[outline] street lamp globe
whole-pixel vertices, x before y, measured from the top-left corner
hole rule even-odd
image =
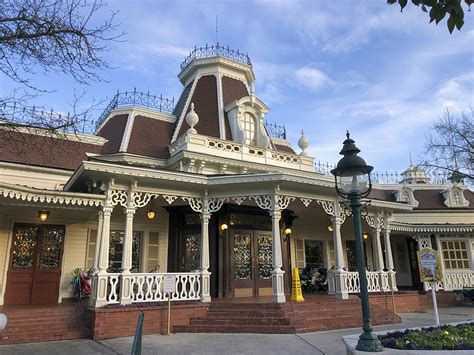
[[[340,153],[343,157],[331,172],[335,177],[335,187],[338,194],[342,197],[349,200],[352,211],[356,248],[357,266],[359,278],[361,306],[362,304],[363,332],[359,338],[356,350],[368,352],[379,352],[383,350],[380,340],[372,331],[365,264],[364,250],[360,212],[361,210],[361,204],[360,199],[366,197],[370,194],[372,187],[370,174],[374,167],[368,165],[358,154],[361,151],[350,137],[348,130],[346,134],[346,139],[343,143],[343,147]]]
[[[363,198],[369,195],[372,187],[370,174],[374,167],[367,165],[364,159],[357,155],[361,150],[355,145],[355,141],[350,138],[350,134],[347,130],[346,139],[343,143],[343,147],[339,154],[344,155],[337,164],[336,168],[330,171],[335,177],[336,192],[342,197],[348,199],[351,194],[358,195],[359,198]]]

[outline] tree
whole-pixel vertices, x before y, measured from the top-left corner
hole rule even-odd
[[[96,15],[106,5],[99,0],[1,0],[0,5],[0,73],[20,86],[10,94],[0,96],[0,125],[4,128],[14,127],[18,124],[47,128],[53,132],[65,129],[75,131],[83,124],[92,107],[77,111],[80,95],[76,96],[70,105],[72,113],[65,115],[54,114],[41,108],[30,107],[26,104],[39,93],[46,93],[45,89],[37,87],[31,82],[31,77],[40,73],[45,74],[53,72],[72,76],[78,83],[85,84],[95,80],[103,80],[97,72],[110,67],[102,56],[108,49],[108,42],[118,40],[124,33],[117,33],[118,27],[114,22],[117,12],[112,11],[109,17],[100,23],[96,23]]]
[[[450,111],[446,110],[443,117],[434,123],[431,132],[427,134],[425,145],[425,158],[421,165],[433,170],[448,172],[455,180],[465,179],[469,183],[474,183],[474,109],[469,112],[463,112],[457,115],[452,115]]]
[[[462,3],[462,0],[411,0],[412,3],[417,6],[421,6],[421,10],[427,13],[429,9],[430,24],[435,21],[436,25],[448,14],[447,26],[450,33],[453,33],[454,28],[461,29],[464,23],[464,14],[465,14]],[[387,0],[387,4],[394,4],[398,2],[402,12],[408,3],[408,0]],[[470,10],[470,5],[474,3],[474,0],[464,0],[465,6],[466,4],[469,12]]]

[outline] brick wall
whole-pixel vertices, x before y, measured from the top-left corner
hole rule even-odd
[[[97,340],[107,339],[117,337],[134,336],[140,311],[144,312],[143,334],[148,334],[165,333],[167,329],[167,304],[154,306],[132,306],[94,309],[90,307],[87,311],[87,318],[91,328],[91,335],[92,339]],[[191,316],[195,317],[204,316],[209,308],[208,304],[198,303],[178,304],[174,303],[171,307],[171,322],[172,326],[188,324]]]
[[[397,313],[410,312],[415,312],[432,308],[432,300],[431,291],[424,294],[419,294],[414,292],[412,293],[399,293],[395,294],[395,305]],[[454,292],[448,292],[440,291],[436,293],[438,307],[449,307],[462,305],[462,300],[456,300],[456,296]],[[393,306],[391,294],[385,294],[381,295],[370,295],[370,305],[377,305],[387,309],[393,310]]]

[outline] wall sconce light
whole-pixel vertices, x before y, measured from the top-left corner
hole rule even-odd
[[[287,242],[286,241],[290,238],[292,232],[291,228],[286,228],[284,231],[283,241]]]
[[[150,208],[148,212],[147,213],[147,218],[150,220],[154,219],[156,215],[155,211],[153,209],[153,199],[154,201],[153,197],[150,202]]]
[[[225,234],[228,229],[228,225],[226,223],[222,223],[220,226],[220,232],[219,237],[222,239],[223,238]]]
[[[41,210],[43,211],[38,211],[38,215],[39,219],[41,222],[45,222],[48,218],[50,213],[51,212],[47,211]]]
[[[363,239],[366,240],[367,240],[369,235],[368,234],[367,232],[363,232]]]
[[[333,232],[334,230],[334,229],[331,223],[329,223],[327,227],[327,229],[329,232]]]

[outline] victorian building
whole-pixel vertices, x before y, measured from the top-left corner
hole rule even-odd
[[[268,298],[268,302],[284,303],[289,301],[293,268],[303,269],[307,267],[328,269],[329,296],[335,299],[348,299],[359,291],[352,220],[335,191],[333,177],[315,168],[315,159],[307,155],[308,139],[302,134],[296,149],[287,141],[284,128],[266,123],[268,108],[254,91],[254,75],[248,55],[221,47],[195,48],[182,64],[178,77],[184,89],[177,102],[137,92],[118,92],[98,121],[95,135],[69,134],[53,137],[43,130],[18,126],[14,131],[0,130],[0,304],[7,306],[64,303],[73,296],[72,275],[75,268],[94,269],[90,306],[95,316],[112,305],[155,304],[166,300],[162,281],[167,274],[176,276],[176,290],[171,299],[184,304],[211,303],[216,299]],[[369,291],[378,293],[429,289],[419,279],[416,251],[428,245],[441,251],[444,278],[438,287],[446,292],[474,286],[474,193],[461,182],[434,183],[419,169],[410,165],[400,181],[389,184],[375,184],[366,205],[363,221]]]

